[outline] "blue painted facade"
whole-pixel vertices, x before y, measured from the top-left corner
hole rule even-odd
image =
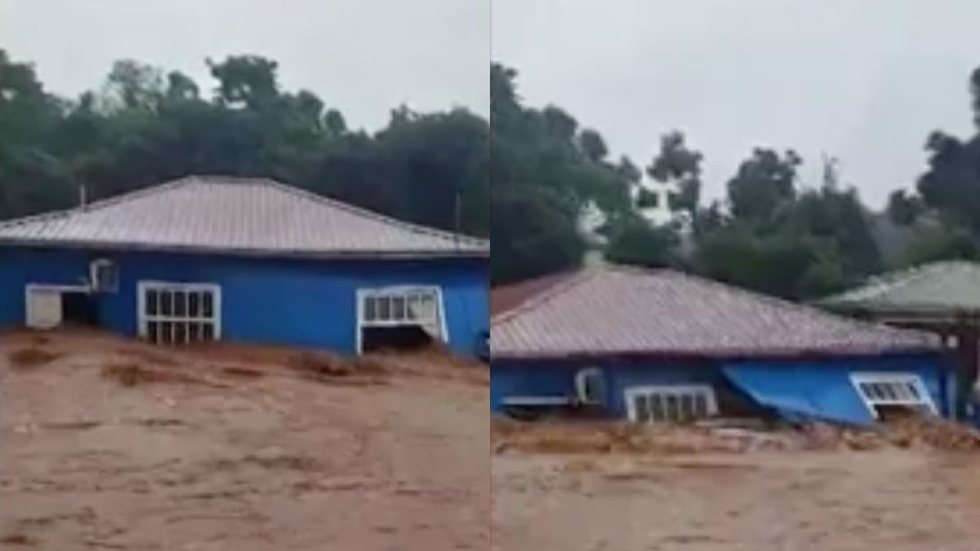
[[[142,280],[182,283],[212,283],[221,286],[222,340],[304,346],[351,352],[356,351],[356,292],[358,288],[403,285],[431,285],[441,287],[450,347],[459,354],[474,355],[481,343],[480,335],[488,331],[489,310],[488,287],[489,259],[456,258],[401,260],[313,260],[258,258],[219,255],[18,248],[0,246],[0,328],[24,325],[26,284],[80,285],[88,276],[90,261],[99,258],[114,259],[120,272],[118,293],[95,295],[99,326],[126,335],[138,335],[137,284]]]
[[[898,372],[919,374],[942,416],[951,416],[955,386],[955,364],[942,353],[931,354],[848,357],[800,361],[772,360],[733,361],[681,360],[562,362],[556,361],[492,361],[491,366],[491,409],[500,412],[506,397],[575,397],[575,374],[583,368],[597,368],[604,374],[606,394],[603,404],[603,412],[614,418],[626,418],[625,390],[631,386],[705,384],[713,386],[722,413],[775,410],[787,417],[802,409],[810,412],[809,416],[849,422],[861,423],[872,419],[866,407],[852,387],[849,375],[858,372]],[[732,367],[741,375],[733,378]],[[787,408],[775,407],[781,401]]]

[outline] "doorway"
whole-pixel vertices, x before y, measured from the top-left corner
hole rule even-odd
[[[62,292],[63,323],[67,325],[89,327],[94,327],[98,325],[97,313],[92,295],[86,292],[76,292]]]

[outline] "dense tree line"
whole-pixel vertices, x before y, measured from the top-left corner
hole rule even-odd
[[[926,139],[928,169],[909,189],[895,190],[884,213],[873,212],[862,203],[853,184],[842,181],[832,159],[824,159],[824,180],[808,187],[801,184],[799,170],[804,160],[792,149],[755,148],[727,180],[723,199],[708,201],[701,195],[703,154],[679,131],[666,132],[650,158],[639,164],[626,157],[612,158],[603,137],[557,106],[531,107],[521,100],[515,70],[493,63],[490,72],[490,122],[464,109],[419,114],[404,106],[393,109],[387,126],[373,133],[350,128],[344,116],[310,91],[284,91],[277,79],[277,62],[252,55],[206,61],[213,81],[206,90],[188,76],[127,60],[113,64],[102,86],[70,100],[47,92],[30,64],[12,60],[0,49],[0,220],[75,205],[81,185],[94,200],[189,174],[267,176],[410,221],[492,238],[492,282],[507,282],[579,266],[597,241],[608,260],[650,266],[674,266],[738,285],[792,298],[808,298],[841,289],[883,269],[943,258],[980,257],[980,133],[964,139],[937,131]],[[642,212],[659,198],[640,185],[643,179],[666,187],[675,222],[656,226]],[[980,124],[980,69],[969,79],[974,112]],[[583,212],[599,211],[603,222],[593,231],[582,230]]]
[[[929,170],[918,180],[915,191],[897,190],[892,196],[886,213],[875,213],[862,203],[854,185],[842,181],[834,159],[822,159],[825,178],[814,186],[803,187],[798,173],[803,160],[795,151],[758,148],[750,152],[727,182],[725,198],[705,203],[701,196],[703,154],[688,144],[683,132],[666,132],[648,165],[640,169],[629,159],[610,160],[601,134],[580,126],[571,115],[552,105],[540,110],[523,105],[518,93],[515,70],[494,64],[491,75],[491,126],[493,190],[493,280],[502,282],[580,266],[587,243],[577,222],[588,205],[597,205],[607,220],[597,231],[604,237],[604,254],[608,260],[650,266],[674,266],[734,284],[790,298],[805,299],[840,290],[882,270],[935,259],[977,257],[980,243],[980,134],[966,141],[938,132],[928,138]],[[641,215],[648,193],[639,183],[644,171],[652,182],[670,186],[669,205],[679,220],[659,227]],[[980,69],[971,80],[974,109],[980,122]]]
[[[186,75],[127,60],[114,63],[103,86],[71,100],[47,93],[30,64],[14,61],[0,49],[0,220],[76,204],[82,184],[94,200],[189,174],[221,174],[270,177],[408,220],[445,229],[458,229],[483,237],[490,233],[490,134],[487,120],[463,109],[421,114],[402,106],[393,110],[388,126],[374,133],[349,128],[344,116],[310,91],[285,92],[277,81],[277,63],[257,56],[233,56],[221,61],[207,60],[214,88],[207,91]]]

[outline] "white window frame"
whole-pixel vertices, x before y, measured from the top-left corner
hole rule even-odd
[[[373,327],[399,327],[409,325],[419,325],[408,320],[375,320],[367,321],[365,313],[365,300],[370,297],[387,296],[405,296],[407,312],[407,295],[421,293],[430,293],[434,295],[436,303],[436,312],[440,335],[437,337],[443,342],[449,342],[449,332],[445,312],[444,298],[441,286],[421,285],[399,285],[397,286],[369,287],[358,288],[356,294],[356,310],[357,314],[356,333],[356,349],[358,354],[363,353],[363,333],[365,329]]]
[[[850,379],[855,391],[875,420],[880,418],[876,406],[884,406],[926,407],[933,415],[938,413],[936,406],[921,376],[911,372],[859,372],[850,374]],[[908,399],[900,398],[874,397],[867,394],[861,386],[866,384],[910,385],[915,388],[915,392],[919,395],[918,399],[912,398]]]
[[[150,322],[165,323],[211,323],[213,327],[213,341],[219,341],[222,337],[222,297],[220,285],[209,283],[191,283],[156,281],[139,281],[137,285],[137,299],[139,334],[141,338],[148,338],[149,334],[148,328]],[[207,292],[212,294],[212,314],[211,318],[171,315],[167,316],[162,314],[150,315],[147,312],[146,296],[148,291],[166,292],[167,291],[188,293],[193,292]]]
[[[704,398],[708,417],[717,415],[718,411],[717,400],[714,389],[711,385],[703,384],[686,385],[655,385],[627,387],[624,391],[624,396],[630,421],[636,423],[645,421],[640,421],[635,401],[636,397],[641,395],[650,396],[654,395],[667,396],[699,395]],[[652,423],[672,423],[678,421],[670,419],[652,420],[645,422]]]

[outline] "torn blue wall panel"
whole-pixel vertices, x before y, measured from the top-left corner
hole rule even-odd
[[[739,363],[722,366],[729,379],[762,406],[777,410],[782,416],[795,420],[799,418],[811,418],[856,424],[870,424],[875,420],[850,382],[849,371],[818,366],[792,365],[775,365],[767,363]]]
[[[727,363],[721,367],[728,378],[761,405],[774,409],[790,420],[817,419],[855,424],[868,424],[876,420],[851,383],[851,374],[862,372],[877,372],[914,373],[921,378],[940,414],[948,417],[951,412],[949,397],[952,383],[953,364],[939,355],[913,356],[886,356],[863,358],[844,358],[833,360],[802,362],[789,362],[753,361]]]

